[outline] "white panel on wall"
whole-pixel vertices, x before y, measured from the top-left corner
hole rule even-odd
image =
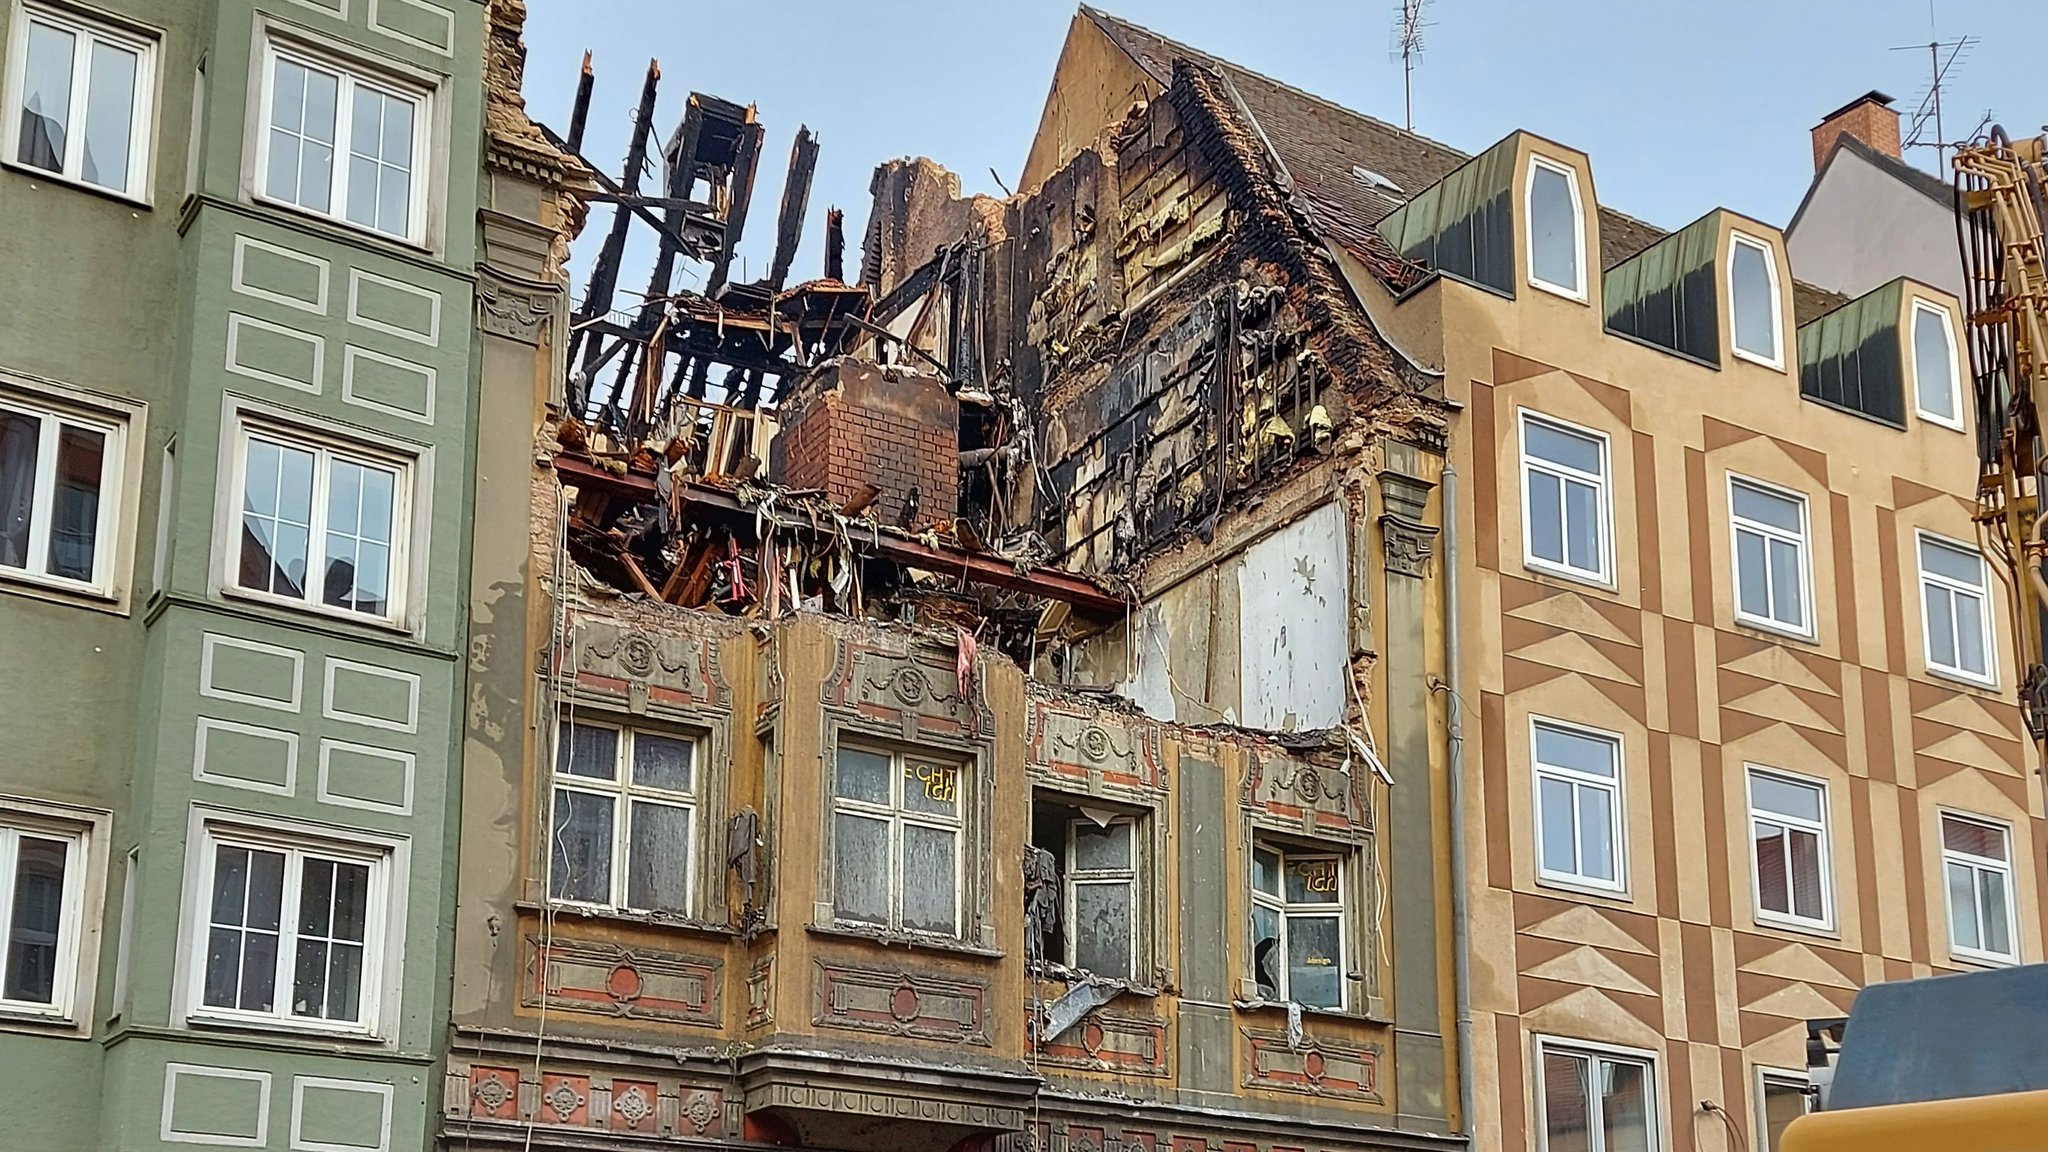
[[[298,733],[203,716],[196,721],[194,760],[194,780],[222,786],[285,795],[295,792],[299,737]]]
[[[166,1063],[159,1140],[168,1143],[257,1148],[267,1147],[271,1080],[269,1072],[178,1063]]]
[[[202,696],[294,713],[301,709],[304,653],[298,650],[221,634],[203,634],[199,689]],[[262,691],[272,687],[280,691]]]
[[[1295,730],[1334,727],[1343,721],[1348,683],[1348,558],[1344,504],[1335,500],[1248,548],[1240,560],[1237,576],[1239,595],[1240,710],[1237,723],[1262,730]]]
[[[330,719],[372,727],[414,733],[418,722],[420,679],[416,674],[332,657],[327,657],[325,667],[323,698],[323,715]]]
[[[331,267],[326,259],[244,235],[235,238],[231,287],[235,292],[300,310],[326,315]],[[304,281],[309,291],[297,293],[288,291],[288,280]]]

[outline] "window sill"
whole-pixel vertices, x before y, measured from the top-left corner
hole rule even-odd
[[[988,959],[1002,959],[1007,954],[998,949],[984,948],[957,938],[946,938],[908,932],[854,925],[812,923],[805,926],[807,932],[816,935],[864,940],[885,945],[899,945],[914,950],[930,950],[978,957]]]
[[[1392,1021],[1372,1015],[1369,1011],[1351,1009],[1337,1009],[1305,1005],[1298,1005],[1302,1017],[1308,1017],[1388,1026]],[[1283,1016],[1294,1006],[1291,1002],[1260,999],[1250,1001],[1233,999],[1232,1006],[1237,1012],[1248,1015],[1262,1015],[1268,1013],[1277,1013]]]
[[[1123,994],[1155,999],[1165,993],[1161,988],[1140,983],[1131,979],[1102,976],[1085,970],[1044,961],[1027,962],[1027,973],[1035,979],[1072,986],[1090,984],[1115,987]]]
[[[1619,584],[1611,577],[1552,565],[1545,561],[1524,555],[1524,571],[1537,576],[1601,590],[1613,594],[1619,595]]]
[[[1731,339],[1730,352],[1734,358],[1780,373],[1786,372],[1782,358],[1769,358],[1734,345]]]
[[[0,166],[33,181],[42,181],[64,188],[88,193],[130,208],[153,211],[153,203],[145,197],[108,188],[13,160],[0,160]]]
[[[1560,298],[1582,304],[1589,304],[1588,295],[1582,288],[1576,290],[1544,281],[1532,275],[1529,280],[1530,287]]]
[[[1988,693],[1996,693],[2000,690],[1996,681],[1978,678],[1963,672],[1943,669],[1930,665],[1925,668],[1926,675],[1948,686],[1960,687]]]
[[[1964,433],[1966,430],[1961,418],[1944,418],[1920,409],[1915,408],[1915,416],[1919,421],[1937,426],[1959,433]]]
[[[50,579],[18,569],[0,569],[0,591],[96,611],[125,616],[129,613],[126,598],[120,594],[95,589],[89,586]]]
[[[1753,926],[1762,931],[1785,933],[1805,938],[1818,938],[1841,942],[1840,930],[1834,925],[1815,922],[1805,922],[1789,918],[1779,918],[1767,912],[1753,912]]]
[[[388,1040],[372,1030],[325,1025],[312,1019],[247,1019],[188,1013],[184,1022],[190,1029],[214,1032],[243,1032],[284,1035],[305,1039],[315,1039],[351,1045],[384,1046]]]
[[[0,1005],[0,1031],[26,1032],[48,1037],[67,1039],[89,1039],[89,1028],[82,1022],[69,1015],[60,1015],[4,1005]]]
[[[1534,881],[1537,887],[1613,902],[1617,904],[1632,906],[1634,902],[1631,892],[1625,887],[1608,887],[1595,882],[1583,882],[1565,878],[1538,875]]]
[[[518,911],[538,915],[573,916],[584,919],[637,925],[698,935],[737,938],[741,933],[729,925],[680,916],[560,902],[517,901],[514,906]]]
[[[1962,967],[1976,969],[2004,969],[2018,966],[2022,963],[2017,957],[2001,956],[1966,952],[1951,946],[1950,961]]]
[[[1737,613],[1733,623],[1738,627],[1756,633],[1761,637],[1772,640],[1789,640],[1815,646],[1819,644],[1818,636],[1812,633],[1799,631],[1782,624]]]

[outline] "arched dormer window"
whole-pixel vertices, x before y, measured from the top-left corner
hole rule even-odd
[[[1575,171],[1571,168],[1539,156],[1531,156],[1526,190],[1525,207],[1530,282],[1533,286],[1580,301],[1586,300],[1583,258],[1584,246],[1584,220]]]

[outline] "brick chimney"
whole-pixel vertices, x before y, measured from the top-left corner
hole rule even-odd
[[[1901,158],[1900,114],[1889,106],[1894,102],[1891,97],[1877,90],[1872,90],[1827,115],[1811,132],[1815,173],[1822,168],[1840,136],[1848,135],[1875,150],[1895,159]]]
[[[889,367],[841,357],[801,381],[782,410],[780,431],[771,449],[770,476],[793,488],[823,490],[842,507],[871,485],[880,490],[865,511],[881,523],[919,528],[955,517],[959,468],[959,403],[940,380],[901,366]],[[917,490],[914,514],[910,510],[911,489]]]

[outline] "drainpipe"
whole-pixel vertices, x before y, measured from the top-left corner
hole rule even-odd
[[[1461,1126],[1468,1137],[1475,1133],[1475,1121],[1469,952],[1468,870],[1465,823],[1463,705],[1461,670],[1460,583],[1458,473],[1447,461],[1442,474],[1441,490],[1445,573],[1446,692],[1449,697],[1447,730],[1454,987],[1458,1085]]]

